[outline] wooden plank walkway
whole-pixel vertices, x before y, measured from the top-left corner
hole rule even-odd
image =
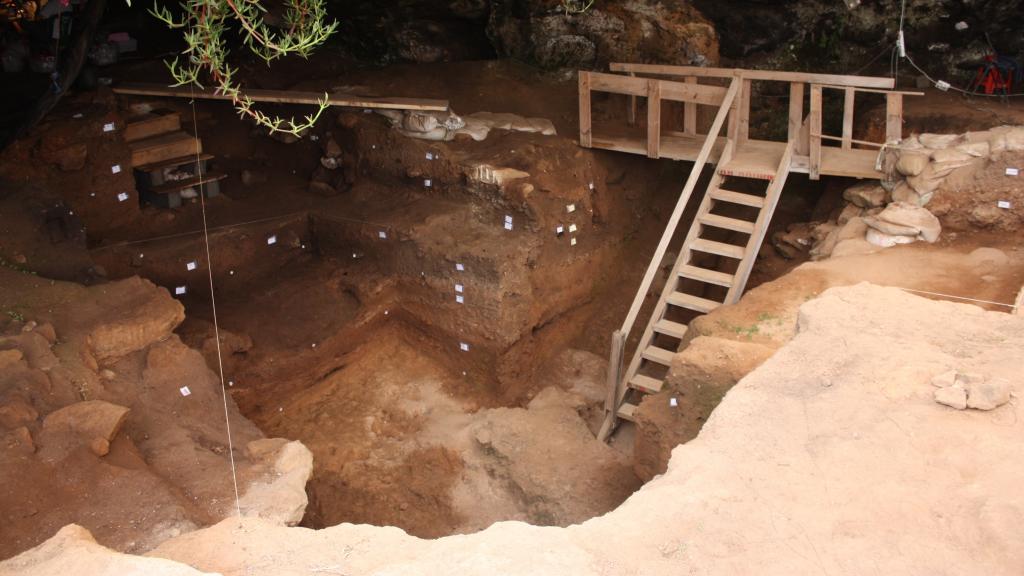
[[[327,94],[329,106],[375,109],[430,111],[444,112],[449,110],[449,102],[445,100],[389,97],[371,97],[340,93]],[[211,88],[194,88],[187,86],[166,86],[159,84],[133,83],[122,83],[112,87],[116,94],[132,95],[211,99],[216,100],[231,100],[229,96],[217,92]],[[324,98],[325,92],[250,89],[244,91],[254,102],[315,105]]]

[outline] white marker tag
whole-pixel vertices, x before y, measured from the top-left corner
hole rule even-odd
[[[935,87],[941,91],[948,91],[951,86],[950,83],[947,82],[943,80],[940,80],[935,83]]]
[[[107,123],[103,125],[103,132],[111,132],[115,130],[115,124],[113,123]]]
[[[464,296],[462,295],[456,295],[455,299],[458,304],[464,304]]]
[[[234,270],[230,270],[229,273],[229,275],[233,276],[235,273],[235,271]]]
[[[461,263],[456,263],[455,267],[457,271],[459,271],[461,272],[465,270],[464,265]]]
[[[369,114],[373,112],[372,111],[371,109],[363,109],[363,113],[365,114]]]
[[[464,288],[462,284],[455,284],[455,292],[459,293],[463,293],[464,292]]]
[[[570,243],[571,246],[575,246],[577,243],[577,239],[575,238],[571,238]]]
[[[966,22],[962,21],[958,21],[954,26],[954,28],[958,31],[962,31],[966,30],[970,27],[969,26]]]
[[[196,269],[197,268],[197,264],[195,261],[191,261],[186,264],[186,268],[188,271],[192,271]]]
[[[676,407],[678,406],[678,402],[676,398],[675,397],[671,397],[673,398],[670,398],[669,405],[672,407]]]
[[[276,243],[277,241],[276,235],[272,235],[267,238],[267,245],[272,245]]]
[[[111,167],[111,172],[114,174],[121,173],[121,166],[116,164]]]
[[[511,222],[507,222],[503,225],[505,229],[510,231],[513,230],[513,225]]]
[[[432,180],[430,179],[425,179],[424,182],[424,186],[428,188],[431,187],[432,187]]]
[[[73,114],[72,118],[76,119],[80,119],[83,118],[83,114],[81,113],[77,113]]]
[[[180,388],[179,389],[179,390],[182,396],[185,397],[190,396],[191,392],[188,386],[184,386]]]
[[[425,158],[428,160],[433,160],[434,158],[434,156],[432,152],[428,152],[425,154]]]
[[[570,224],[568,230],[571,234],[572,233],[577,231],[577,226],[574,224]]]
[[[385,231],[379,231],[378,234],[378,238],[381,239],[386,239],[387,237],[387,235]]]
[[[175,294],[178,295],[182,295],[186,294],[187,289],[186,286],[177,286],[175,289]]]
[[[575,211],[576,209],[575,204],[568,204],[566,207],[566,209],[567,213],[571,213]]]
[[[229,380],[228,382],[228,386],[231,387],[233,387],[234,383],[233,380]]]
[[[1010,209],[1012,205],[1011,206],[1011,202],[1003,200],[999,200],[1001,201],[997,201],[997,207],[1003,209]]]
[[[1008,167],[1007,169],[1006,167],[1005,174],[1008,176],[1019,176],[1019,168],[1012,168]]]
[[[468,352],[470,348],[469,344],[462,342],[460,342],[459,346],[461,351]]]
[[[564,233],[564,226],[560,225],[556,227],[556,234],[560,235]]]
[[[594,190],[595,187],[593,182],[590,182],[589,184],[589,188],[590,190]]]
[[[117,200],[121,202],[126,201],[130,198],[129,197],[128,193],[124,192],[117,194]]]
[[[512,223],[513,221],[513,217],[510,215],[506,215],[504,219],[505,222],[508,223]]]

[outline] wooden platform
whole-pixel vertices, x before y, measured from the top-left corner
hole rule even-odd
[[[389,109],[445,112],[449,109],[449,102],[445,100],[389,97],[371,97],[340,93],[328,93],[328,105],[333,106],[374,109]],[[118,94],[225,100],[231,100],[229,96],[221,94],[210,88],[203,89],[186,86],[175,87],[158,84],[122,83],[114,87],[113,91]],[[325,97],[325,92],[248,89],[244,93],[255,102],[316,105]]]
[[[773,178],[786,147],[786,143],[760,140],[748,140],[736,146],[732,159],[719,169],[724,175],[769,180]],[[843,149],[837,146],[821,146],[821,175],[861,178],[879,178],[883,175],[875,169],[878,151],[868,149]],[[606,124],[593,126],[592,147],[647,156],[647,136],[641,129]],[[664,132],[661,139],[660,157],[693,162],[697,157],[706,136],[700,135],[688,135],[678,132]],[[809,156],[794,155],[790,167],[790,172],[809,173]],[[719,137],[710,156],[710,162],[717,163],[726,141],[726,137]]]

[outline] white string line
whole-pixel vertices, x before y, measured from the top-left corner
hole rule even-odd
[[[1002,306],[1014,309],[1018,308],[1018,305],[992,301],[947,294],[933,292],[900,287],[896,287],[904,291],[929,295],[956,299],[979,303]]]
[[[204,240],[207,263],[208,278],[215,336],[219,375],[222,392],[223,404],[233,485],[237,515],[241,518],[240,501],[229,414],[226,388],[225,383],[218,321],[215,298],[210,246],[203,188],[203,176],[200,143],[198,136],[197,117],[194,94],[194,86],[190,85],[192,95],[191,104],[192,108],[194,136],[196,144],[196,170],[199,181],[199,195],[202,215]]]

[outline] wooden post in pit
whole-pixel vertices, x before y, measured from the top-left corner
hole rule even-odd
[[[685,102],[684,105],[683,130],[685,134],[692,135],[697,135],[697,104],[693,102]],[[685,82],[689,84],[697,84],[697,77],[686,77]]]
[[[899,93],[888,93],[886,96],[886,142],[897,142],[902,140],[903,106],[903,95]]]
[[[580,135],[579,142],[580,146],[587,148],[592,147],[591,110],[590,77],[590,73],[585,71],[579,71],[579,119]]]
[[[647,82],[647,95],[648,99],[647,106],[647,154],[649,158],[657,159],[660,155],[661,115],[661,108],[662,106],[660,93],[661,85],[659,80],[649,79]]]
[[[855,90],[852,88],[846,88],[844,91],[844,107],[842,133],[841,148],[845,150],[852,149],[853,124],[855,100]]]

